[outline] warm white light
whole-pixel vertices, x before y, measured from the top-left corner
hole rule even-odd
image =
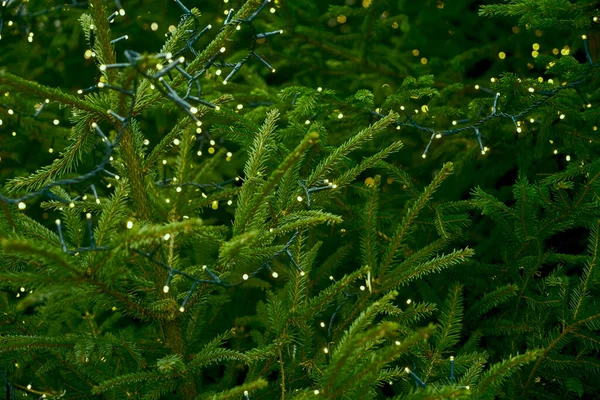
[[[343,114],[341,113],[338,114],[338,119],[342,119],[343,118]]]
[[[190,110],[191,113],[196,114],[198,111],[199,110],[195,107],[191,107]]]
[[[170,292],[169,291],[169,286],[167,285],[166,284],[163,288],[163,292],[166,293]]]
[[[127,229],[132,229],[133,225],[133,222],[132,221],[128,221],[126,225]]]
[[[297,201],[302,202],[303,200],[304,199],[300,196],[298,196],[297,199]]]
[[[248,274],[245,274],[242,276],[243,280],[248,280],[249,277]]]
[[[24,210],[26,208],[26,204],[24,202],[20,202],[19,204],[18,202],[18,207],[20,210]]]
[[[59,125],[59,123],[60,123],[58,119],[54,119],[53,121],[54,125]]]
[[[163,238],[165,239],[163,240],[168,240],[172,237],[171,236],[168,232],[167,234],[165,234]]]

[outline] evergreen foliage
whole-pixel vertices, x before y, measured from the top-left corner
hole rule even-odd
[[[4,381],[6,398],[29,396],[69,399],[381,399],[537,399],[594,398],[600,395],[600,315],[599,311],[600,181],[599,122],[600,10],[596,1],[514,0],[504,2],[351,0],[239,0],[194,2],[88,1],[61,5],[39,0],[11,0],[0,7],[0,382]]]

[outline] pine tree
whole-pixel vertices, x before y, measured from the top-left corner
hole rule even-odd
[[[8,399],[22,394],[55,398],[242,399],[365,398],[427,399],[558,398],[597,396],[599,334],[597,253],[599,240],[597,123],[598,119],[599,13],[596,2],[516,1],[482,6],[472,0],[411,2],[378,0],[312,1],[255,0],[172,4],[92,0],[48,7],[44,2],[12,0],[2,4],[0,22],[2,36],[0,166],[0,368]]]

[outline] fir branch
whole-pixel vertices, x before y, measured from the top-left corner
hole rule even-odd
[[[467,248],[453,251],[451,254],[439,256],[429,261],[420,264],[411,268],[408,268],[402,271],[397,271],[397,267],[392,275],[381,282],[379,290],[382,293],[402,285],[405,285],[411,281],[424,275],[436,271],[440,271],[445,268],[464,262],[467,258],[472,257],[475,253],[473,249]]]
[[[583,273],[580,284],[573,290],[573,295],[576,299],[572,308],[573,310],[573,320],[577,320],[578,314],[584,301],[589,295],[590,279],[593,283],[594,268],[597,267],[600,241],[600,219],[595,224],[591,226],[591,233],[588,248],[591,258],[586,264]]]
[[[500,387],[509,376],[526,364],[531,362],[536,359],[541,355],[541,350],[530,350],[521,355],[517,355],[501,362],[495,364],[487,371],[483,375],[472,392],[477,395],[482,399],[493,399],[496,391],[493,389]]]
[[[105,110],[90,102],[84,101],[77,97],[69,94],[63,93],[60,89],[47,87],[36,82],[27,80],[5,71],[4,69],[0,69],[0,90],[13,90],[22,93],[26,93],[46,99],[57,102],[61,104],[70,106],[78,110],[86,111],[95,115],[104,117],[107,114]]]
[[[96,52],[96,58],[100,64],[116,64],[116,57],[113,44],[111,42],[111,30],[106,7],[106,3],[102,0],[90,0],[90,9],[89,7],[94,24],[94,31],[95,41],[94,45]],[[108,84],[116,84],[117,69],[107,69],[105,72]]]
[[[419,213],[427,204],[436,190],[441,184],[453,171],[453,163],[446,163],[431,183],[427,187],[421,195],[417,198],[401,221],[391,239],[391,242],[385,250],[382,261],[376,271],[376,276],[384,276],[396,256],[397,251],[411,228]]]
[[[375,266],[378,265],[378,244],[376,232],[377,232],[377,220],[379,193],[380,176],[378,175],[375,179],[374,183],[368,190],[368,196],[366,205],[365,205],[362,217],[364,229],[361,235],[361,253],[363,264],[371,266]]]
[[[262,179],[265,168],[264,164],[267,158],[268,145],[268,141],[274,132],[276,122],[279,116],[278,112],[275,110],[269,113],[263,124],[254,139],[252,148],[244,169],[245,180],[238,198],[238,205],[236,212],[233,228],[233,234],[236,235],[243,233],[248,227],[252,214],[256,213],[256,204],[254,196],[263,184]]]
[[[398,117],[396,113],[391,112],[387,115],[350,138],[344,143],[334,149],[332,153],[319,163],[307,178],[305,183],[307,187],[314,186],[319,180],[324,179],[326,175],[332,172],[346,157],[349,153],[355,150],[378,134],[382,132],[392,124]],[[390,151],[394,150],[393,146]]]
[[[462,328],[463,312],[463,297],[462,292],[463,286],[459,284],[455,284],[449,289],[449,293],[440,316],[439,321],[440,326],[433,337],[435,341],[436,351],[441,353],[458,343],[460,336],[460,332]]]

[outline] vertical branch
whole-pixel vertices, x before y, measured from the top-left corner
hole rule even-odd
[[[116,63],[116,57],[113,45],[111,42],[111,31],[106,10],[105,2],[102,0],[90,0],[90,10],[94,23],[94,32],[96,39],[95,46],[97,54],[97,59],[104,64],[112,64]],[[117,73],[117,69],[108,69],[104,72],[106,75],[107,83],[113,83]]]

